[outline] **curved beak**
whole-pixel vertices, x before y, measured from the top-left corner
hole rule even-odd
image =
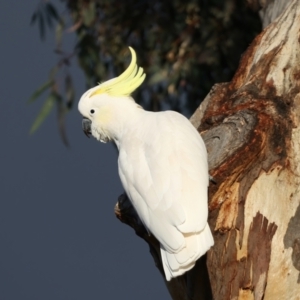
[[[92,124],[91,120],[87,119],[88,118],[83,118],[82,121],[82,128],[84,132],[87,137],[90,137],[91,133],[91,122]]]

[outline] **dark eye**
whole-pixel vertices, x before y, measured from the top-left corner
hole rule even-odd
[[[91,109],[90,112],[92,114],[95,112],[94,109]]]

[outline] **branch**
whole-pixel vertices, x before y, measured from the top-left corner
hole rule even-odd
[[[206,264],[206,256],[201,257],[197,262],[193,269],[181,276],[174,278],[170,281],[166,281],[163,269],[160,252],[160,247],[159,243],[154,236],[149,234],[141,222],[126,194],[121,194],[115,207],[115,214],[120,221],[128,225],[134,229],[136,234],[147,242],[149,246],[151,254],[154,260],[156,266],[159,270],[173,300],[189,300],[196,299],[211,300],[212,296],[208,276]]]

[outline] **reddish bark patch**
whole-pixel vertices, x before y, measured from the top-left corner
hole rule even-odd
[[[238,296],[240,289],[250,290],[254,295],[255,300],[263,299],[269,267],[271,255],[271,243],[274,235],[277,229],[277,225],[268,221],[262,214],[258,212],[252,221],[248,237],[247,256],[242,258],[238,261],[236,260],[237,254],[236,242],[237,234],[237,230],[233,230],[225,234],[218,233],[217,237],[218,241],[217,248],[210,252],[209,256],[209,260],[212,265],[218,264],[218,268],[221,272],[210,273],[213,294],[215,300],[228,300]]]
[[[242,287],[248,288],[249,282],[251,282],[251,289],[253,289],[255,295],[255,299],[258,300],[263,299],[265,288],[266,286],[270,260],[271,256],[271,243],[278,226],[274,223],[269,223],[268,219],[258,212],[254,218],[250,227],[248,238],[247,251],[248,253],[246,266],[245,271],[245,278]],[[258,286],[258,281],[261,281],[259,287]]]

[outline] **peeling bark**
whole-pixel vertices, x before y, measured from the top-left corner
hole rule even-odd
[[[190,120],[202,135],[208,148],[210,173],[216,182],[209,187],[209,223],[214,234],[215,246],[207,253],[207,269],[204,257],[199,260],[195,268],[185,274],[166,283],[173,299],[205,299],[226,300],[232,299],[300,300],[300,109],[300,0],[279,1],[247,0],[254,9],[261,9],[266,23],[270,23],[259,36],[255,39],[241,59],[240,65],[232,81],[228,83],[216,84]],[[116,207],[116,214],[120,220],[134,228],[137,234],[149,244],[151,253],[158,268],[163,273],[158,242],[144,230],[127,197],[123,195]]]

